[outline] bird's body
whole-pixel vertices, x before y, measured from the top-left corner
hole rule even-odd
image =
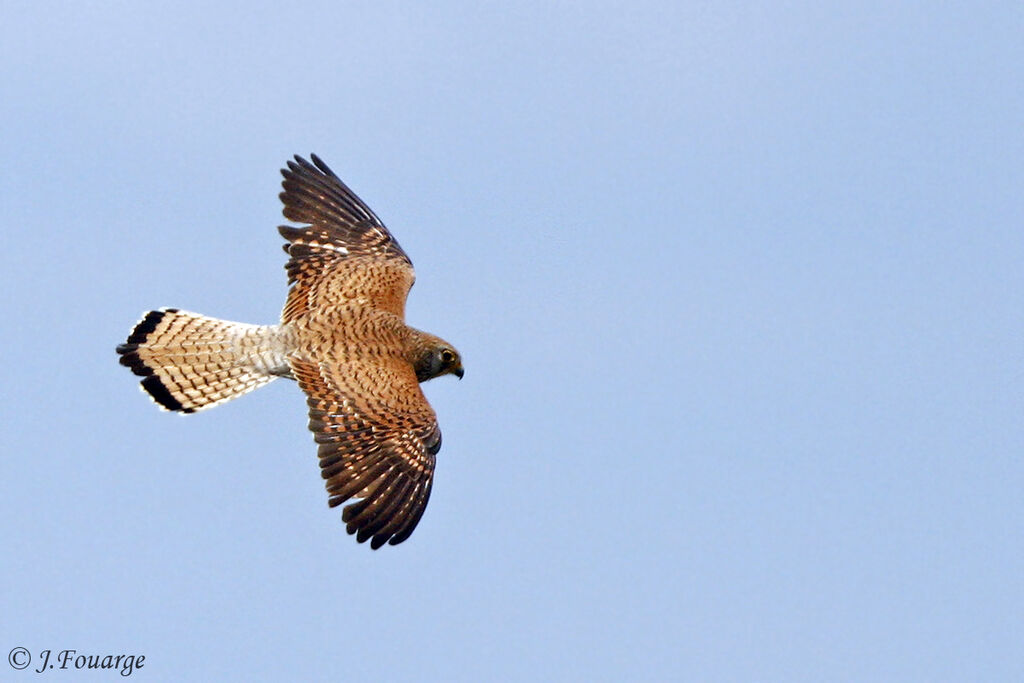
[[[144,378],[141,385],[163,408],[188,414],[227,401],[280,377],[296,379],[308,398],[310,425],[319,446],[320,464],[332,507],[355,497],[361,500],[345,508],[343,519],[360,542],[370,539],[373,547],[405,540],[418,523],[430,495],[435,457],[442,441],[436,418],[418,383],[443,374],[463,375],[460,356],[448,342],[404,324],[404,304],[415,277],[410,260],[374,213],[314,155],[312,164],[298,157],[283,172],[284,216],[306,227],[280,227],[290,259],[286,267],[291,287],[279,324],[262,326],[224,321],[175,309],[151,310],[134,328],[126,343],[118,347],[122,363]]]

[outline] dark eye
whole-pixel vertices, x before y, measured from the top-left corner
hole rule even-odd
[[[454,356],[452,352],[448,350],[443,350],[441,356],[442,360],[445,365],[452,363],[454,360]]]

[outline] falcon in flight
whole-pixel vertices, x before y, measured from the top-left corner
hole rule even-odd
[[[117,351],[121,363],[143,378],[140,385],[160,407],[182,413],[193,413],[240,396],[279,377],[294,379],[306,394],[310,421],[331,508],[353,500],[342,512],[347,531],[374,548],[407,540],[417,526],[428,502],[441,435],[436,416],[418,385],[446,373],[463,378],[460,354],[447,341],[404,324],[404,305],[415,278],[412,262],[378,217],[314,154],[311,162],[297,156],[282,169],[284,217],[301,226],[281,226],[290,288],[279,325],[255,325],[231,322],[171,308],[147,312]]]

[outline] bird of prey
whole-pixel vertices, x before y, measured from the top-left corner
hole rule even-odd
[[[309,161],[297,156],[282,171],[284,218],[301,226],[280,226],[289,258],[286,267],[290,288],[279,324],[262,326],[225,321],[171,308],[148,311],[117,350],[122,364],[143,378],[140,385],[161,408],[188,414],[228,401],[280,377],[296,380],[307,396],[309,427],[314,435],[331,508],[356,499],[344,509],[342,519],[360,543],[370,540],[372,548],[401,543],[414,531],[428,502],[441,435],[436,416],[418,384],[445,374],[464,376],[460,355],[450,343],[404,324],[404,306],[415,276],[411,260],[374,212],[314,154]]]

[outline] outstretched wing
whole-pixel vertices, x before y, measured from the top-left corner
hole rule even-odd
[[[404,317],[404,303],[415,278],[412,263],[399,244],[371,209],[335,175],[325,163],[315,155],[311,155],[312,163],[298,156],[281,171],[283,177],[281,197],[285,219],[305,224],[301,227],[281,226],[278,230],[288,242],[284,247],[290,258],[286,266],[291,288],[281,320],[287,322],[312,311],[354,300]]]
[[[308,397],[310,419],[309,426],[319,444],[318,452],[321,470],[329,495],[329,506],[335,507],[353,498],[360,500],[345,507],[342,518],[349,534],[356,534],[359,543],[370,539],[375,550],[387,542],[394,545],[407,539],[419,522],[429,499],[436,454],[441,447],[441,435],[434,412],[423,395],[411,365],[382,358],[376,360],[346,361],[331,365],[300,359],[291,360],[294,377]]]

